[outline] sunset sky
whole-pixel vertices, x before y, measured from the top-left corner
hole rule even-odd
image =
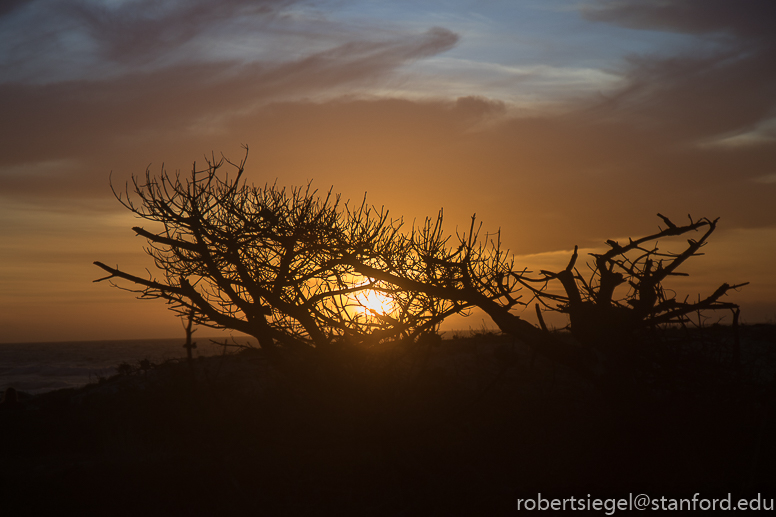
[[[160,303],[135,300],[132,295],[91,281],[105,275],[91,263],[96,260],[140,273],[148,262],[131,227],[139,223],[114,199],[110,187],[150,168],[186,171],[213,151],[238,160],[248,144],[247,181],[292,186],[308,183],[359,201],[363,196],[411,224],[444,209],[447,231],[466,225],[474,212],[490,232],[498,229],[520,264],[548,269],[567,262],[574,244],[589,252],[610,238],[638,237],[658,230],[658,211],[679,222],[698,217],[722,218],[703,255],[683,266],[691,276],[674,283],[680,295],[708,294],[723,282],[752,284],[725,298],[742,304],[744,322],[776,321],[776,3],[772,0],[623,0],[619,1],[523,0],[378,1],[364,0],[178,0],[4,0],[0,9],[0,342],[182,337],[181,323]],[[479,318],[462,326],[481,327]]]

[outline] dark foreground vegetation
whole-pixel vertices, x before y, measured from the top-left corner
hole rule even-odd
[[[350,349],[332,350],[310,362],[274,363],[258,348],[224,356],[160,364],[123,365],[119,375],[79,390],[64,390],[31,397],[20,394],[19,405],[4,404],[0,416],[2,469],[0,475],[3,515],[27,513],[125,515],[322,515],[513,515],[517,496],[608,497],[642,492],[653,496],[708,497],[731,492],[735,498],[760,492],[773,498],[776,485],[775,326],[757,325],[734,328],[718,326],[668,330],[642,336],[641,345],[657,351],[671,372],[639,368],[638,390],[615,392],[592,385],[569,368],[550,361],[508,335],[483,334],[442,341],[429,338],[356,354]],[[555,334],[556,340],[571,340],[567,334]]]
[[[140,275],[97,261],[106,281],[146,299],[162,299],[186,322],[188,361],[154,367],[122,365],[120,376],[76,392],[58,392],[25,401],[26,409],[3,410],[3,500],[46,509],[129,515],[225,514],[490,515],[515,512],[517,497],[609,497],[643,493],[656,497],[733,494],[738,498],[776,487],[774,327],[739,326],[739,308],[726,298],[745,285],[724,283],[706,295],[683,295],[666,286],[707,243],[719,220],[704,218],[676,222],[658,213],[662,225],[655,232],[636,239],[606,241],[606,250],[581,260],[576,247],[563,271],[526,271],[501,244],[499,232],[482,234],[474,216],[466,231],[444,232],[442,214],[410,227],[365,203],[350,206],[331,193],[247,184],[243,164],[209,158],[203,170],[137,178],[117,199],[146,225],[132,228],[144,240],[157,269]],[[194,360],[194,325],[233,329],[256,338],[261,347],[218,358]],[[484,311],[501,333],[442,341],[436,332],[447,317],[476,309]],[[543,322],[547,310],[567,315],[567,332],[551,332]],[[706,326],[713,314],[732,314],[732,327]],[[515,307],[535,309],[538,325],[519,318]],[[363,301],[380,295],[387,305],[376,307]]]

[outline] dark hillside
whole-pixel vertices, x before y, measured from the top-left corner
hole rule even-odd
[[[727,326],[669,333],[653,344],[671,355],[672,372],[645,370],[632,393],[606,393],[503,336],[483,335],[358,356],[337,354],[314,363],[269,367],[260,350],[248,349],[234,355],[156,365],[125,366],[123,374],[78,390],[67,390],[21,398],[18,407],[2,406],[2,507],[39,512],[121,515],[321,514],[327,510],[356,515],[487,515],[514,513],[517,496],[610,497],[634,492],[657,497],[732,494],[736,498],[760,492],[772,498],[776,479],[776,421],[774,389],[776,326],[741,326],[739,350]]]

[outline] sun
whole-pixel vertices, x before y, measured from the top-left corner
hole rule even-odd
[[[354,297],[355,301],[359,308],[365,316],[384,315],[392,313],[396,308],[394,299],[378,291],[370,289],[366,289],[357,293]]]

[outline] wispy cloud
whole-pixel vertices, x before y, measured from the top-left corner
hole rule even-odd
[[[609,104],[635,118],[633,122],[671,124],[677,131],[713,136],[753,126],[773,116],[776,109],[776,68],[771,65],[776,59],[776,4],[768,1],[749,0],[735,4],[723,1],[684,0],[679,2],[666,2],[654,0],[604,1],[582,10],[583,14],[591,19],[642,30],[686,32],[719,42],[715,50],[670,56],[633,55],[628,58],[623,72],[629,86],[609,98]]]
[[[773,174],[768,174],[754,178],[753,179],[754,182],[764,184],[776,184],[776,173],[771,173]]]
[[[740,0],[734,3],[724,0],[681,0],[675,1],[653,0],[600,0],[596,3],[583,6],[582,13],[589,18],[636,29],[672,31],[701,34],[725,33],[734,35],[739,38],[769,40],[773,42],[776,25],[776,4],[768,0]]]
[[[201,59],[201,54],[180,52],[196,40],[218,32],[231,31],[232,38],[249,31],[266,30],[282,12],[302,0],[230,0],[215,2],[205,0],[175,1],[136,0],[121,2],[97,2],[85,0],[63,0],[55,2],[37,1],[17,2],[16,9],[8,10],[0,21],[4,51],[0,52],[0,69],[5,80],[45,82],[79,79],[119,74],[138,69],[145,69]],[[67,71],[58,67],[55,58],[67,64]]]
[[[456,43],[458,36],[444,29],[432,29],[423,34],[404,34],[391,40],[371,41],[355,41],[290,62],[267,64],[216,63],[183,65],[108,79],[71,81],[44,85],[0,84],[0,109],[4,114],[3,127],[14,128],[6,136],[9,152],[0,157],[0,165],[24,163],[32,159],[60,159],[83,154],[121,138],[135,137],[142,134],[184,130],[196,124],[205,127],[232,114],[242,115],[265,103],[302,96],[313,96],[334,89],[344,93],[347,86],[373,82],[404,63],[444,51]]]
[[[31,0],[6,0],[0,4],[0,17],[6,16],[13,12],[19,8],[26,4],[31,3]]]

